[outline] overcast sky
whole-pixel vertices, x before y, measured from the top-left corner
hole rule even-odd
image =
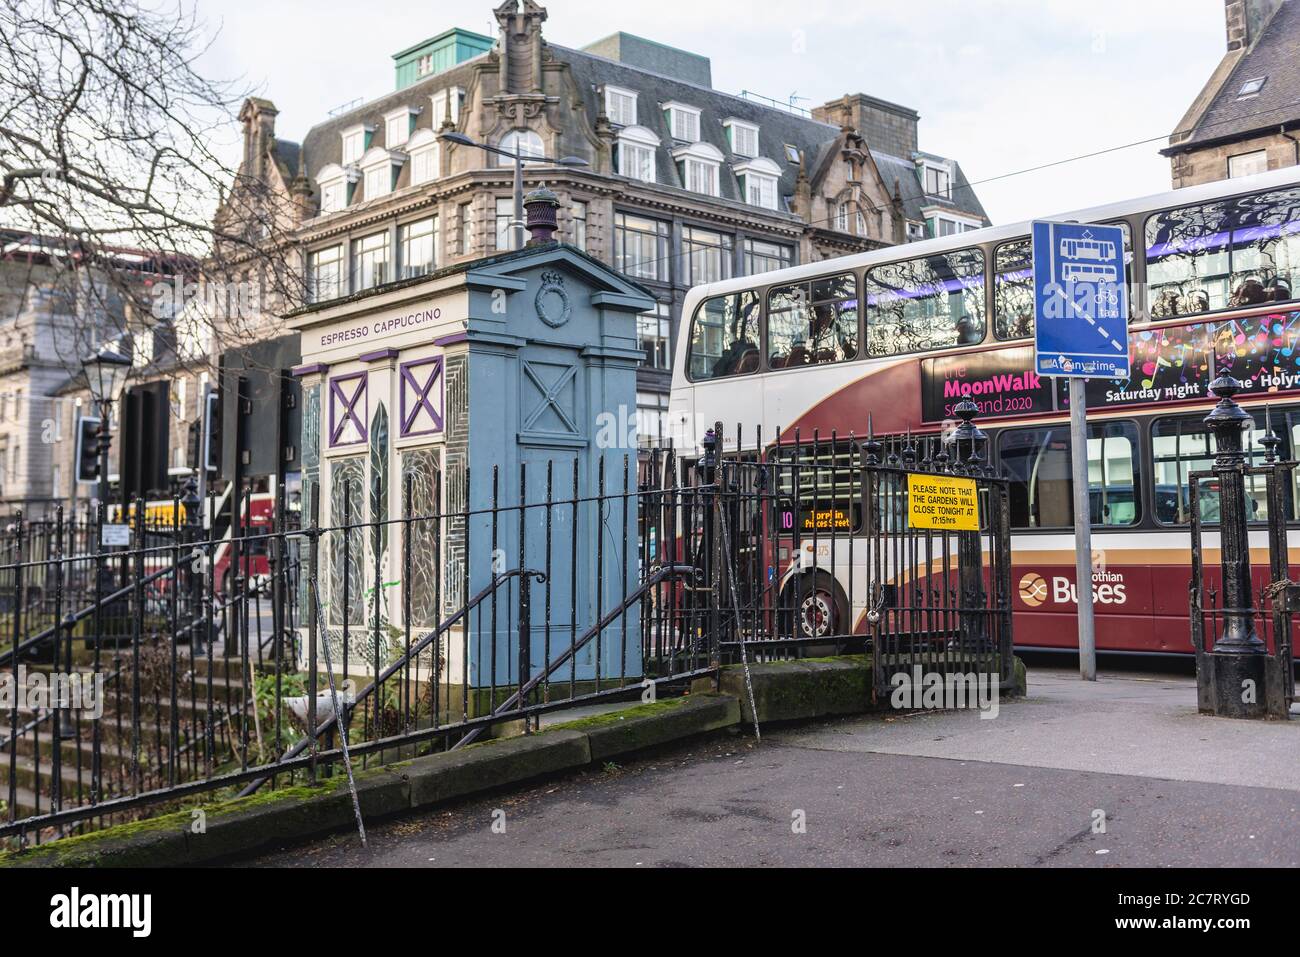
[[[577,48],[620,29],[710,57],[715,89],[735,93],[745,89],[783,101],[796,94],[804,107],[858,91],[913,107],[920,113],[920,148],[960,160],[976,188],[994,223],[1007,223],[1168,190],[1169,166],[1156,141],[1033,173],[993,178],[1083,154],[1165,136],[1174,128],[1224,53],[1224,0],[797,0],[611,2],[607,0],[549,0],[544,36],[554,43]],[[219,34],[203,65],[208,74],[253,84],[279,107],[278,135],[297,140],[333,108],[360,97],[369,100],[393,89],[392,54],[453,26],[495,35],[491,0],[198,0],[200,14]]]

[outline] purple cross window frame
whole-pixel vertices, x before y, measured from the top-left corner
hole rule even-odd
[[[351,445],[368,442],[368,430],[366,422],[368,415],[368,374],[364,371],[335,377],[330,380],[330,446]],[[349,421],[353,424],[359,437],[350,441],[341,441],[344,432]],[[361,379],[350,399],[341,384]],[[362,404],[360,417],[357,413],[358,403]]]
[[[403,438],[441,433],[443,429],[442,392],[444,361],[442,355],[400,364],[400,424],[399,437]],[[432,425],[422,429],[415,428],[421,412],[425,412]],[[408,396],[414,396],[414,403],[408,406]]]

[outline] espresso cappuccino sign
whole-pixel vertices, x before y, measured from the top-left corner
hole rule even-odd
[[[442,318],[442,308],[431,307],[423,309],[408,310],[395,314],[380,316],[343,327],[321,332],[319,336],[320,348],[329,348],[351,342],[363,343],[380,339],[398,333],[440,322]]]

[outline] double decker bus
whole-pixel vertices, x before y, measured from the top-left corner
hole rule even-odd
[[[1034,374],[1031,225],[1019,222],[696,287],[686,295],[668,415],[672,428],[699,441],[699,423],[723,422],[723,453],[737,455],[737,436],[760,436],[754,455],[807,454],[831,473],[813,484],[822,542],[810,558],[774,520],[764,577],[782,589],[783,606],[795,594],[803,637],[865,632],[867,591],[859,560],[844,561],[862,527],[861,487],[848,476],[866,435],[948,434],[957,402],[968,396],[979,406],[977,424],[989,435],[989,457],[1010,479],[1015,644],[1024,649],[1077,650],[1071,455],[1066,385]],[[1245,439],[1253,463],[1264,460],[1266,427],[1279,438],[1282,460],[1300,456],[1300,172],[1292,168],[1062,215],[1061,219],[1119,225],[1124,230],[1131,309],[1129,380],[1088,380],[1088,472],[1093,541],[1097,648],[1111,653],[1190,654],[1188,587],[1190,575],[1190,473],[1209,469],[1215,449],[1203,423],[1212,403],[1207,386],[1218,373],[1230,373],[1245,385],[1238,399],[1255,420]],[[1262,482],[1248,485],[1255,525],[1249,537],[1258,590],[1267,584],[1267,501]],[[1299,486],[1285,492],[1290,561],[1300,560],[1300,490]],[[1203,485],[1200,509],[1207,528],[1218,520],[1215,490]],[[838,542],[839,562],[819,567]]]

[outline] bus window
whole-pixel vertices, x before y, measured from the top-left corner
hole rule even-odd
[[[774,288],[768,294],[768,359],[771,369],[836,362],[857,357],[858,335],[858,302],[855,277],[850,273]]]
[[[1070,528],[1074,523],[1069,428],[1065,424],[1052,427],[1004,431],[999,437],[999,457],[1011,481],[1010,490],[1011,525],[1013,529]],[[1134,525],[1140,519],[1140,497],[1137,490],[1137,430],[1132,422],[1122,421],[1089,424],[1088,438],[1088,464],[1090,515],[1092,525],[1106,527]]]
[[[827,443],[779,448],[773,455],[777,500],[775,512],[777,534],[794,535],[797,528],[800,537],[819,536],[837,532],[860,532],[862,528],[862,497],[859,447],[854,443],[842,442],[834,445]]]
[[[759,368],[759,300],[756,292],[747,291],[707,299],[698,306],[693,319],[686,371],[691,381],[700,381],[756,372]]]
[[[998,340],[1010,340],[1033,337],[1034,331],[1033,266],[1031,240],[1027,238],[1005,243],[997,247],[994,256],[994,332]],[[1125,282],[1131,282],[1132,245],[1128,223],[1117,223],[1123,231],[1125,250]]]
[[[1193,472],[1211,471],[1215,454],[1214,441],[1207,431],[1201,414],[1183,417],[1158,419],[1152,425],[1152,460],[1155,516],[1163,524],[1181,525],[1190,522],[1189,476]],[[1245,478],[1249,521],[1265,521],[1269,517],[1265,476],[1248,474]],[[1274,431],[1283,440],[1278,452],[1279,458],[1288,459],[1295,448],[1292,422],[1300,419],[1300,411],[1293,410],[1282,413],[1272,412]],[[1265,436],[1264,413],[1258,410],[1254,415],[1254,426],[1246,433],[1244,445],[1251,465],[1263,464],[1265,449],[1260,440]],[[1208,524],[1217,523],[1220,517],[1217,484],[1213,479],[1202,480],[1199,492],[1201,521]],[[1287,518],[1295,519],[1295,492],[1288,489]]]
[[[1226,308],[1294,301],[1300,277],[1300,188],[1295,187],[1156,213],[1147,220],[1145,232],[1151,318],[1160,319]]]
[[[1029,238],[1002,244],[996,248],[994,271],[995,298],[994,333],[999,340],[1008,340],[1032,337],[1034,330],[1034,311],[1033,278],[1031,243]]]
[[[868,270],[864,289],[867,311],[867,347],[869,356],[882,356],[979,343],[983,340],[985,331],[984,298],[984,255],[977,248],[889,264]]]

